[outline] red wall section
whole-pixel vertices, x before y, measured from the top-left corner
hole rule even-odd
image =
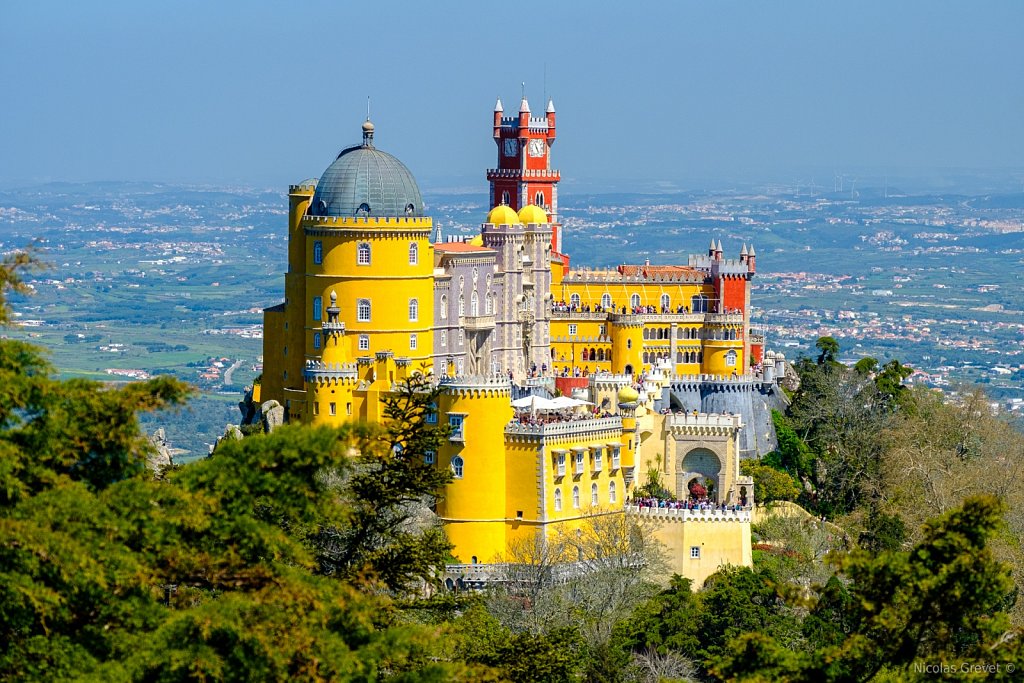
[[[744,307],[746,286],[746,280],[738,278],[724,278],[721,295],[724,309],[724,311],[742,311]]]

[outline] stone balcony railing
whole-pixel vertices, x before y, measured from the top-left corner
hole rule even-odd
[[[516,435],[547,438],[558,436],[573,436],[611,430],[622,430],[622,422],[619,416],[610,417],[552,422],[543,424],[528,424],[517,422],[512,422],[507,425],[505,431],[507,435]]]
[[[718,508],[706,510],[646,507],[626,505],[625,510],[629,513],[648,518],[682,522],[691,521],[702,521],[707,522],[724,521],[751,522],[751,508],[728,509],[724,510]]]
[[[675,413],[666,416],[666,428],[708,427],[734,427],[739,428],[742,424],[740,415],[728,415],[713,413],[699,413],[695,415],[691,413]]]
[[[467,332],[484,331],[495,329],[495,314],[487,315],[469,315],[463,316],[460,320],[460,324]]]
[[[550,315],[551,319],[587,320],[606,320],[610,313],[606,311],[597,312],[593,311],[588,312],[552,309]]]

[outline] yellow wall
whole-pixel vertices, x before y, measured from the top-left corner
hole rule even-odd
[[[698,520],[679,521],[667,520],[657,522],[654,537],[665,545],[668,562],[666,577],[676,573],[692,580],[694,589],[700,588],[708,577],[725,565],[752,567],[750,521]],[[701,548],[699,560],[691,558],[691,549],[695,546]]]

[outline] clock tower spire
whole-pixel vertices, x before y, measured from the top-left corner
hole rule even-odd
[[[493,134],[498,150],[498,163],[496,168],[486,170],[490,188],[490,206],[505,204],[517,211],[528,205],[538,205],[546,211],[552,227],[552,249],[561,253],[562,239],[557,207],[557,185],[561,173],[551,168],[550,152],[556,137],[554,103],[549,99],[544,116],[533,116],[524,90],[519,110],[516,116],[504,116],[500,98],[495,106]]]

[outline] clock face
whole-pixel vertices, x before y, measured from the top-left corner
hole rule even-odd
[[[518,150],[518,140],[513,138],[506,138],[504,141],[504,155],[508,157],[512,157],[516,155]]]
[[[541,139],[532,139],[529,143],[529,155],[533,157],[540,157],[544,155],[545,151],[545,142]]]

